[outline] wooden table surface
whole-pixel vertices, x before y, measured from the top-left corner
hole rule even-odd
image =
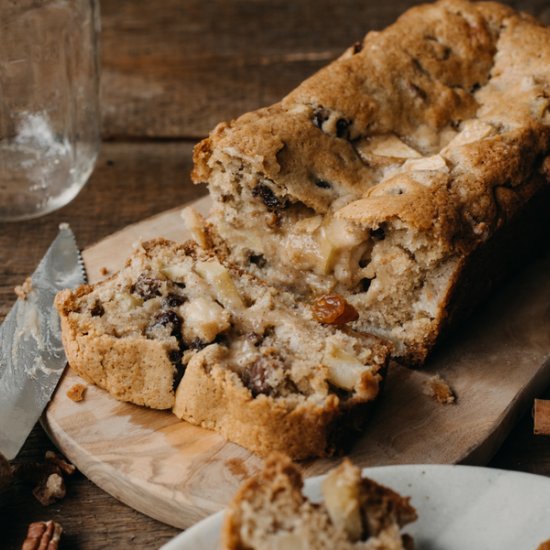
[[[80,195],[70,205],[46,217],[27,222],[0,225],[0,320],[6,315],[14,300],[13,287],[31,274],[56,233],[59,222],[66,221],[72,226],[82,249],[127,225],[205,194],[206,190],[189,183],[192,145],[221,120],[277,100],[308,75],[333,58],[370,29],[383,28],[415,1],[391,0],[381,3],[356,0],[183,0],[132,1],[102,0],[102,62],[103,148],[92,177]],[[35,501],[28,486],[17,484],[10,503],[0,510],[0,548],[20,548],[30,521],[53,519],[62,524],[65,531],[62,548],[94,549],[103,548],[157,548],[179,531],[135,512],[96,487],[79,473],[68,481],[68,494],[64,500],[45,508]],[[550,438],[532,436],[532,418],[526,414],[489,465],[550,476]],[[37,424],[17,460],[42,460],[45,451],[54,447]],[[510,3],[550,23],[550,4],[545,0],[523,0]],[[540,397],[550,398],[550,391]]]

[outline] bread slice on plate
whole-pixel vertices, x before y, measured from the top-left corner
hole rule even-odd
[[[345,327],[355,312],[341,297],[334,295],[314,304],[299,302],[291,295],[273,288],[191,241],[184,244],[158,239],[140,244],[121,271],[99,283],[61,292],[55,300],[61,318],[63,339],[69,363],[80,375],[122,400],[159,409],[172,408],[177,416],[194,424],[216,430],[226,437],[260,454],[283,449],[295,459],[329,454],[364,423],[369,406],[379,393],[389,351],[389,347],[376,337],[355,332]]]
[[[338,292],[356,308],[360,316],[353,326],[394,342],[394,356],[408,363],[422,363],[448,324],[467,315],[498,280],[540,247],[541,230],[548,228],[550,195],[550,30],[526,15],[496,3],[445,0],[409,9],[397,22],[381,32],[371,32],[278,103],[221,124],[195,148],[194,182],[206,182],[215,204],[210,219],[230,245],[234,259],[269,282],[307,297]]]
[[[402,550],[412,548],[412,538],[401,534],[400,528],[416,519],[416,512],[408,499],[369,479],[361,477],[361,471],[348,460],[328,473],[322,487],[323,499],[322,503],[314,503],[302,494],[303,481],[300,470],[284,455],[275,454],[268,457],[263,471],[246,481],[231,502],[225,518],[222,536],[222,549],[227,550],[354,550]]]

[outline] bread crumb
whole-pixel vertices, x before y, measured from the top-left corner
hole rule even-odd
[[[27,277],[22,285],[15,286],[14,291],[18,298],[23,299],[21,300],[26,300],[28,296],[31,292],[33,288],[32,285],[32,281],[31,277]]]
[[[66,395],[75,402],[79,402],[84,400],[87,387],[83,384],[79,383],[76,383],[68,390]]]
[[[425,393],[441,404],[453,404],[457,400],[454,392],[446,380],[444,380],[438,373],[428,379],[424,384]]]
[[[109,274],[110,272],[110,270],[108,268],[103,266],[99,270],[100,275],[105,276]]]
[[[229,470],[234,476],[244,478],[246,478],[250,475],[243,460],[238,458],[232,458],[225,461],[225,464]]]

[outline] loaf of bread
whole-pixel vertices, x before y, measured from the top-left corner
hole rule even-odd
[[[193,178],[196,183],[206,182],[215,204],[210,219],[230,245],[234,261],[269,282],[307,298],[337,291],[360,312],[354,326],[394,342],[394,356],[408,363],[422,363],[449,323],[466,315],[488,292],[492,285],[539,247],[541,232],[548,227],[550,198],[550,31],[532,18],[497,3],[445,0],[409,9],[395,24],[380,32],[372,32],[276,104],[219,125],[195,149]]]
[[[192,423],[216,430],[226,437],[260,454],[282,449],[294,458],[327,455],[350,438],[366,419],[368,405],[378,396],[389,348],[376,337],[355,333],[345,327],[346,316],[334,317],[331,323],[321,323],[314,316],[331,312],[296,301],[290,294],[274,289],[225,261],[220,250],[217,256],[192,241],[182,244],[158,239],[140,244],[121,271],[99,283],[61,292],[56,298],[56,306],[61,317],[63,340],[69,363],[80,375],[122,400],[159,409],[172,408],[177,416]]]
[[[347,460],[328,474],[322,485],[323,502],[314,504],[302,494],[303,481],[300,471],[285,455],[276,454],[269,457],[262,472],[246,481],[231,502],[224,521],[222,548],[226,550],[384,550],[405,550],[413,547],[410,537],[401,535],[400,528],[416,519],[416,513],[409,500],[367,478],[362,478],[360,470]]]

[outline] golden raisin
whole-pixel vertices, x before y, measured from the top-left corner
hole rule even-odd
[[[329,294],[321,297],[315,300],[312,306],[313,317],[318,321],[325,324],[332,324],[341,325],[358,319],[359,315],[356,309],[350,304],[341,295],[335,294]]]

